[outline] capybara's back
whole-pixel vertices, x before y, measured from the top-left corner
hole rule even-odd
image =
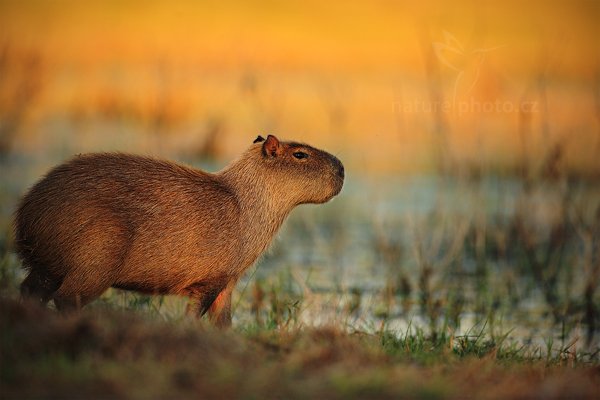
[[[23,296],[31,297],[44,304],[52,299],[59,309],[77,308],[93,300],[110,287],[153,293],[187,295],[192,301],[190,309],[200,315],[210,309],[218,324],[230,324],[230,302],[231,292],[238,278],[265,249],[290,210],[298,204],[325,202],[342,190],[343,166],[336,157],[306,145],[293,142],[280,142],[272,135],[267,140],[260,138],[236,161],[218,173],[213,174],[166,161],[124,154],[94,154],[79,156],[53,169],[24,196],[14,216],[16,250],[29,274],[20,287]]]

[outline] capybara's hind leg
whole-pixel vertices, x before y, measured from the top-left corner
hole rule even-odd
[[[20,289],[22,299],[30,299],[44,305],[51,299],[53,294],[61,285],[61,281],[46,274],[40,273],[39,271],[31,270],[26,278],[21,284]]]
[[[98,297],[112,285],[104,279],[100,280],[97,274],[87,272],[87,274],[80,274],[70,273],[65,276],[61,285],[52,297],[57,308],[61,311],[67,312],[81,308]]]
[[[115,282],[118,269],[124,258],[127,245],[126,237],[128,232],[114,216],[104,210],[89,208],[84,215],[94,215],[93,223],[87,225],[73,237],[73,242],[63,256],[68,264],[67,272],[60,287],[53,295],[54,302],[59,310],[64,311],[80,308],[97,298]]]

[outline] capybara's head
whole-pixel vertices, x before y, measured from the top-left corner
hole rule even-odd
[[[270,135],[265,139],[260,136],[254,141],[256,147],[260,146],[260,157],[269,177],[265,184],[274,185],[279,196],[288,200],[295,205],[310,203],[323,203],[328,201],[341,191],[344,180],[344,168],[339,159],[328,153],[305,144],[294,142],[286,142],[278,140],[275,136]]]

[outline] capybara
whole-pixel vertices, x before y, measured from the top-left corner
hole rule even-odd
[[[331,154],[302,143],[280,141],[270,134],[266,139],[259,136],[239,158],[217,173],[210,173],[175,163],[142,156],[113,153],[80,155],[54,168],[22,198],[15,215],[15,247],[29,275],[21,284],[21,295],[45,304],[52,299],[59,311],[82,307],[111,287],[154,294],[176,294],[190,297],[188,311],[200,316],[208,312],[211,320],[218,326],[229,326],[231,322],[231,293],[239,278],[267,248],[286,217],[295,206],[305,203],[324,203],[339,193],[343,185],[344,171],[342,163]]]

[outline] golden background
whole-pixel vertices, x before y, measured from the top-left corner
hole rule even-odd
[[[321,146],[339,155],[354,174],[423,172],[441,170],[462,173],[494,171],[508,173],[527,164],[532,169],[557,154],[561,167],[573,174],[598,175],[600,142],[600,54],[599,1],[478,2],[462,1],[283,2],[239,1],[158,2],[152,1],[1,1],[0,6],[0,120],[19,114],[18,122],[5,137],[12,151],[65,158],[72,153],[103,150],[120,150],[180,157],[209,155],[223,163],[236,155],[259,134],[271,133]],[[530,111],[518,111],[523,104],[535,106]]]

